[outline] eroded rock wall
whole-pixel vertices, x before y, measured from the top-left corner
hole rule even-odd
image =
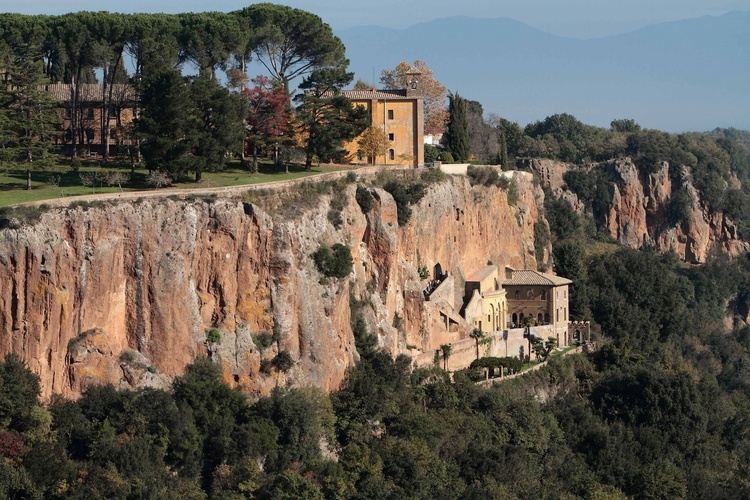
[[[593,175],[595,170],[600,170],[607,182],[609,203],[605,213],[599,215],[599,224],[617,241],[632,248],[640,248],[644,245],[654,245],[659,251],[677,253],[682,260],[691,263],[704,263],[712,252],[720,252],[732,257],[746,254],[750,249],[750,245],[742,240],[733,221],[721,212],[711,212],[705,207],[687,169],[680,166],[671,166],[665,161],[650,173],[640,169],[629,157],[596,164],[588,165],[581,169]],[[554,160],[532,159],[525,163],[550,189],[554,196],[566,199],[579,213],[587,208],[563,181],[565,172],[579,167]],[[670,204],[677,189],[684,189],[687,195],[687,217],[678,223],[671,222],[669,215]],[[678,169],[675,173],[669,169]]]
[[[91,383],[111,383],[121,386],[165,386],[199,355],[209,355],[222,365],[226,381],[255,394],[266,393],[277,384],[313,385],[329,390],[337,387],[357,356],[350,324],[350,293],[365,302],[365,317],[381,346],[395,354],[409,351],[409,346],[428,350],[444,338],[431,335],[422,291],[426,283],[417,273],[419,263],[432,270],[437,263],[452,275],[464,275],[491,262],[535,268],[533,230],[542,191],[532,185],[530,174],[517,175],[519,201],[509,208],[505,190],[493,187],[471,187],[463,176],[430,186],[424,198],[414,207],[410,224],[399,228],[395,200],[385,191],[374,188],[375,208],[364,215],[355,200],[356,185],[346,187],[347,204],[342,213],[343,224],[336,229],[328,219],[329,200],[323,196],[317,206],[294,218],[233,199],[210,202],[152,199],[135,203],[120,203],[93,208],[57,209],[45,213],[38,224],[0,231],[0,353],[17,352],[41,378],[44,396],[54,393],[76,396]],[[351,245],[355,269],[349,279],[322,279],[310,255],[323,243],[330,245],[340,242]],[[289,371],[261,373],[261,361],[271,359],[281,350],[289,353],[295,364]],[[275,317],[280,340],[263,347],[257,336],[272,331]],[[220,342],[207,342],[206,330],[214,327],[220,332]],[[461,329],[446,334],[456,340],[466,335]]]

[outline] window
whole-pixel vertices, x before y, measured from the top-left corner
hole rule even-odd
[[[520,292],[521,291],[517,290],[515,292],[515,300],[519,300],[520,298]]]
[[[93,108],[90,108],[86,109],[86,117],[89,119],[93,119],[94,117],[94,110]]]
[[[390,160],[394,160],[395,158],[395,153],[394,149],[390,149],[389,152],[389,158]]]
[[[546,298],[546,292],[547,291],[543,290],[541,292],[541,300],[546,300],[547,296]]]
[[[388,136],[388,140],[390,141],[394,141],[394,135],[393,133],[389,133]]]
[[[387,115],[388,115],[388,119],[390,120],[394,119],[394,111],[392,110],[388,110]]]
[[[357,151],[357,161],[362,161],[362,153],[361,151]]]

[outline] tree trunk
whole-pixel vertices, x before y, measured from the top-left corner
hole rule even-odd
[[[103,89],[103,99],[106,103],[104,110],[104,124],[102,136],[103,156],[105,162],[109,160],[110,153],[109,150],[110,122],[114,83],[116,74],[122,55],[122,51],[120,51],[114,63],[114,70],[108,73],[112,73],[109,77],[110,82],[108,95],[104,96],[104,91],[106,88],[107,75],[105,75],[104,82],[105,88]],[[119,126],[119,112],[117,121]]]
[[[198,183],[202,181],[202,171],[200,170],[196,170],[195,175],[195,182]]]
[[[31,190],[32,189],[31,182],[31,168],[30,168],[28,169],[27,170],[27,190]]]

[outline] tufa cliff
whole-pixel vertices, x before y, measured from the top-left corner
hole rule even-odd
[[[84,208],[49,210],[38,223],[0,230],[0,353],[17,352],[41,378],[44,396],[57,393],[75,397],[91,383],[111,383],[121,387],[165,386],[199,355],[211,355],[223,368],[226,381],[254,394],[266,393],[279,384],[312,385],[328,389],[336,388],[357,357],[350,321],[350,295],[364,302],[363,316],[381,346],[395,354],[436,348],[441,343],[466,337],[466,326],[457,322],[446,329],[438,316],[442,305],[425,301],[422,291],[430,279],[420,279],[419,268],[461,277],[491,262],[535,269],[534,228],[544,196],[540,188],[534,188],[530,174],[517,173],[518,202],[509,207],[505,190],[495,187],[471,187],[465,177],[455,177],[429,186],[407,225],[398,227],[395,199],[380,188],[371,188],[375,207],[365,215],[355,200],[356,184],[341,184],[345,200],[338,229],[329,220],[330,196],[322,196],[315,205],[292,216],[283,210],[286,188],[267,191],[278,203],[265,210],[254,204],[233,199],[190,201],[165,198]],[[355,268],[348,279],[322,279],[310,255],[321,245],[341,242],[350,245]],[[268,370],[269,361],[282,352],[290,354],[293,364],[289,370]]]
[[[726,214],[709,210],[695,187],[688,169],[663,162],[650,171],[640,168],[628,157],[580,167],[553,160],[536,159],[524,160],[524,166],[536,174],[550,190],[553,196],[567,200],[578,213],[588,209],[593,211],[598,226],[618,242],[632,248],[640,248],[645,245],[652,245],[662,252],[674,252],[684,261],[695,264],[706,262],[711,252],[719,252],[734,257],[748,253],[750,244],[742,240],[737,226]],[[598,205],[587,207],[585,202],[566,183],[565,176],[566,172],[582,172],[597,179]],[[680,209],[673,208],[676,196],[680,197]]]

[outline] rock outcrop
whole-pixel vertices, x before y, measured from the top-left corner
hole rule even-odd
[[[329,220],[330,199],[323,195],[317,205],[296,216],[234,199],[185,201],[166,198],[47,211],[38,223],[0,230],[0,353],[17,352],[41,378],[43,394],[61,393],[74,398],[91,383],[112,383],[120,387],[165,386],[199,355],[209,355],[224,368],[224,380],[253,394],[266,393],[277,384],[313,385],[328,390],[337,387],[357,356],[350,324],[350,294],[365,302],[364,317],[381,345],[394,354],[435,347],[444,338],[430,335],[430,314],[421,293],[427,282],[418,276],[418,265],[462,276],[491,262],[531,268],[536,266],[533,237],[542,191],[532,185],[530,174],[517,174],[519,202],[508,207],[505,190],[493,187],[471,187],[463,176],[430,186],[405,227],[398,227],[395,201],[387,192],[373,187],[376,207],[365,215],[355,200],[355,184],[348,184],[340,228],[334,227]],[[342,241],[351,247],[355,268],[348,279],[322,279],[310,255],[323,243],[331,245]],[[291,356],[294,365],[286,371],[268,368],[281,350]],[[447,333],[456,340],[467,334],[459,328]],[[271,193],[282,204],[284,192]],[[207,335],[209,329],[218,330],[210,342]]]
[[[629,157],[601,163],[588,165],[580,169],[593,175],[598,171],[607,182],[609,202],[604,213],[598,214],[598,224],[617,241],[632,248],[640,248],[644,245],[654,245],[659,251],[676,253],[683,260],[689,263],[704,263],[712,252],[721,252],[732,258],[750,252],[750,245],[742,240],[733,221],[723,213],[708,211],[693,183],[688,169],[663,162],[653,171],[647,172],[639,168]],[[533,159],[525,161],[526,167],[535,172],[556,197],[566,199],[579,214],[587,208],[565,184],[564,173],[580,167],[552,160]],[[676,224],[669,217],[670,204],[677,189],[684,189],[687,195],[687,216]],[[675,173],[670,174],[670,169],[680,169]],[[676,184],[673,178],[680,179]]]

